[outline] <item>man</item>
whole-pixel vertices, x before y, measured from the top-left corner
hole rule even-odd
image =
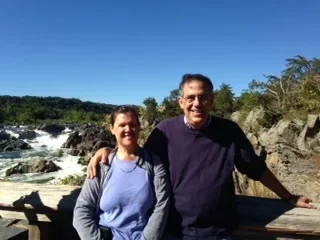
[[[146,141],[145,148],[156,153],[162,157],[170,176],[172,191],[172,207],[168,224],[168,231],[169,239],[180,239],[187,240],[195,239],[208,240],[227,239],[236,228],[238,223],[235,193],[232,172],[235,166],[242,173],[253,179],[258,180],[284,200],[298,207],[315,208],[306,197],[292,195],[287,191],[266,166],[265,162],[256,155],[252,146],[239,126],[231,121],[214,117],[210,115],[214,99],[212,82],[209,78],[200,74],[185,74],[180,84],[181,95],[179,103],[185,115],[165,120],[158,124]],[[91,160],[88,169],[89,176],[93,176],[97,163],[102,159],[106,161],[107,150],[101,148]]]

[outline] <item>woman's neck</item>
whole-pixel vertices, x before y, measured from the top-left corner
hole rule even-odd
[[[123,160],[130,161],[135,160],[138,154],[139,145],[138,147],[138,145],[131,148],[125,148],[121,146],[118,146],[117,154],[118,158],[122,159]]]

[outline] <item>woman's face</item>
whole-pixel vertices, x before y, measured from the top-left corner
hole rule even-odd
[[[137,140],[138,142],[140,128],[139,123],[135,115],[130,112],[126,113],[119,113],[116,117],[113,126],[110,126],[110,129],[113,135],[115,135],[118,145],[120,145],[126,148],[135,147],[137,144]]]

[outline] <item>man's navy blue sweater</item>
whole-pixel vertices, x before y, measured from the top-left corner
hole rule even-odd
[[[168,229],[171,234],[178,236],[184,236],[184,239],[191,239],[195,237],[198,239],[213,239],[212,236],[228,236],[238,226],[238,218],[234,186],[232,175],[235,166],[242,173],[255,180],[260,180],[266,169],[266,163],[256,155],[252,146],[243,132],[237,124],[228,120],[212,117],[211,123],[206,128],[199,130],[195,130],[187,127],[182,116],[162,121],[153,131],[146,142],[145,147],[161,156],[169,172],[171,182],[173,198],[172,209],[168,225]]]

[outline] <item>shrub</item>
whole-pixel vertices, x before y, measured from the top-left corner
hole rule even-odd
[[[82,186],[86,178],[86,175],[80,175],[82,176],[76,175],[71,175],[66,177],[62,179],[61,178],[59,184],[65,185],[78,186]]]

